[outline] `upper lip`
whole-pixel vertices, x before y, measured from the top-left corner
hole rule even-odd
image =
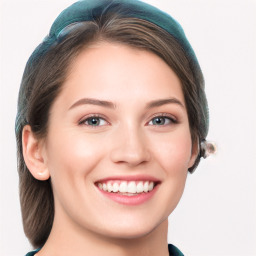
[[[160,180],[152,176],[148,175],[121,175],[117,176],[111,176],[101,179],[98,180],[94,183],[103,183],[111,180],[128,181],[152,181],[156,183],[160,183]]]

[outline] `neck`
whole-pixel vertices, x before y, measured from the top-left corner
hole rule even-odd
[[[151,256],[155,255],[168,256],[167,236],[168,226],[168,220],[166,220],[161,223],[152,231],[139,237],[133,238],[123,238],[109,237],[77,226],[72,223],[68,222],[63,223],[63,216],[60,218],[55,217],[52,230],[47,241],[37,256],[62,256],[73,255],[80,256],[85,255],[96,256],[100,255],[109,256],[116,256],[114,255],[123,256]],[[61,222],[58,220],[61,219]]]

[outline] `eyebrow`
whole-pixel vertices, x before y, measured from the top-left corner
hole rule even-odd
[[[156,100],[149,102],[146,106],[146,108],[152,108],[157,107],[168,104],[177,104],[184,108],[186,107],[176,98],[167,98],[165,99]]]
[[[90,98],[83,98],[79,100],[72,105],[69,109],[74,109],[72,108],[82,105],[90,104],[88,105],[94,105],[110,108],[114,109],[115,107],[116,109],[116,105],[113,103],[108,101],[96,99]]]
[[[95,105],[109,108],[114,109],[116,108],[116,106],[113,102],[102,100],[91,98],[82,98],[74,103],[69,109],[69,110],[81,105],[87,105],[87,104],[91,105]],[[151,108],[158,107],[168,104],[177,104],[184,108],[185,108],[183,104],[178,99],[174,98],[169,98],[165,99],[161,99],[152,101],[148,103],[147,103],[146,107],[147,109]]]

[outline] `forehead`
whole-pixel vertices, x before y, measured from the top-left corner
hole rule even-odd
[[[121,102],[127,99],[140,101],[171,97],[175,97],[184,103],[184,99],[181,87],[181,83],[178,77],[168,65],[157,55],[148,51],[137,49],[123,44],[102,42],[88,46],[72,62],[69,69],[67,78],[63,86],[62,97],[67,97],[66,101],[75,100],[79,97],[85,96],[88,97],[102,97],[103,99]]]

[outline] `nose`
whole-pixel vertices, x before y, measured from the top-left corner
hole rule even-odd
[[[147,143],[145,137],[143,133],[137,130],[133,129],[120,129],[120,130],[117,135],[116,133],[114,139],[116,143],[114,143],[110,156],[112,161],[115,163],[122,163],[126,164],[130,166],[138,166],[138,165],[149,161],[151,156],[147,146]]]

